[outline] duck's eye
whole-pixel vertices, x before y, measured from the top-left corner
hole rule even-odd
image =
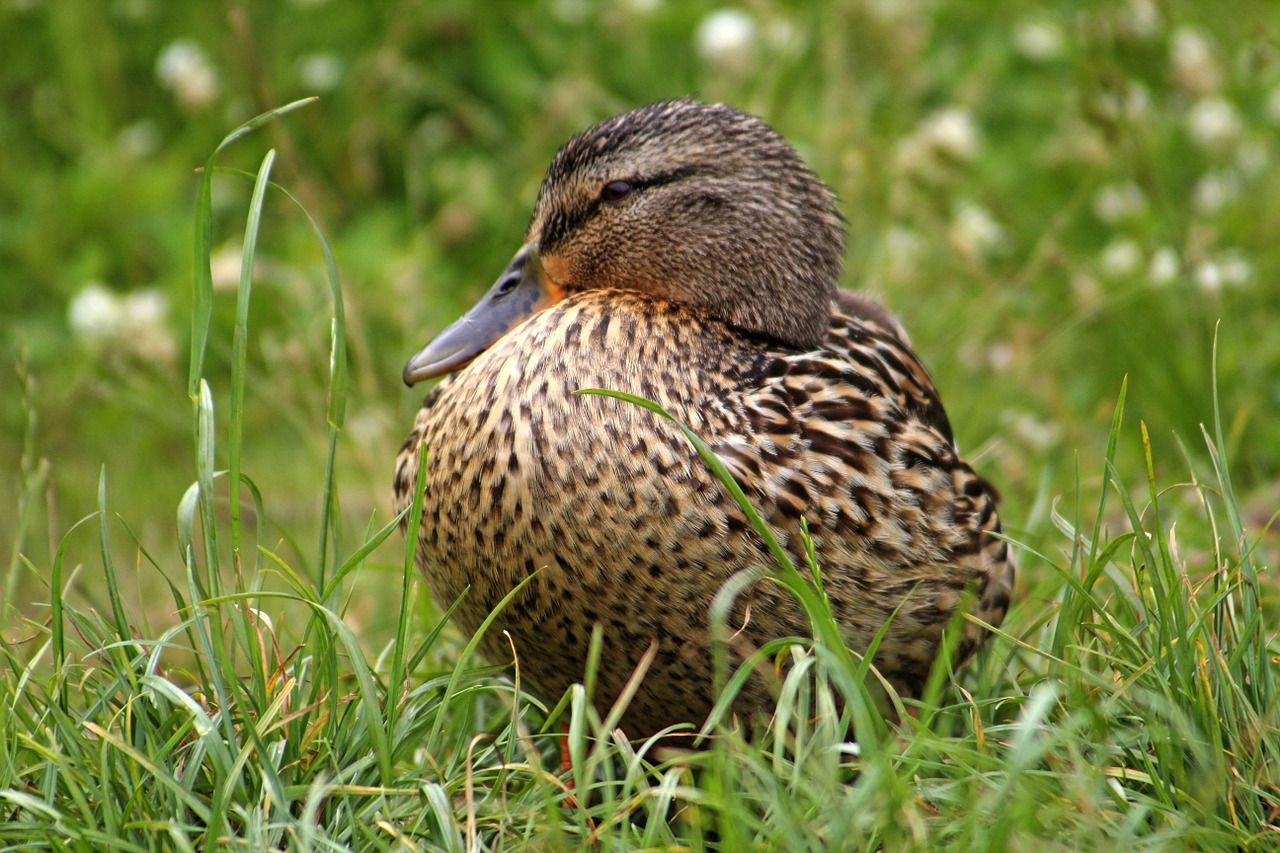
[[[633,185],[627,181],[620,180],[608,183],[602,189],[600,193],[601,199],[607,202],[616,202],[628,196],[633,191]]]

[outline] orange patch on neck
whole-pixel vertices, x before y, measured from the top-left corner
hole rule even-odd
[[[541,255],[539,260],[550,288],[559,291],[563,295],[565,289],[563,283],[569,279],[569,269],[564,259],[558,255]]]

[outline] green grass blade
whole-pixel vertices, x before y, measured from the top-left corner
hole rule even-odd
[[[219,155],[229,145],[271,120],[318,100],[313,97],[295,101],[254,117],[227,134],[204,164],[197,193],[195,224],[192,329],[188,384],[188,394],[194,402],[198,397],[212,315],[213,293],[211,260],[212,250],[212,179]]]
[[[388,690],[389,694],[388,713],[390,727],[394,729],[394,722],[397,715],[399,698],[403,693],[407,673],[406,658],[408,647],[410,604],[412,600],[412,581],[416,571],[416,554],[423,511],[424,489],[430,449],[424,443],[419,446],[417,470],[415,476],[413,497],[407,512],[404,558],[401,585],[401,596]]]
[[[333,315],[331,328],[330,375],[328,393],[327,419],[329,430],[322,500],[321,536],[315,582],[317,587],[334,589],[327,579],[328,544],[336,509],[336,495],[334,485],[334,467],[336,455],[336,435],[344,426],[348,379],[347,331],[339,270],[330,245],[318,223],[300,200],[285,188],[273,182],[268,182],[270,187],[279,192],[295,204],[305,217],[321,249],[331,296]],[[257,181],[263,177],[261,172],[256,176],[240,170],[223,168],[218,171],[255,179],[255,200],[257,197]],[[335,554],[341,550],[340,542],[334,541]],[[333,607],[336,601],[328,600],[328,606]],[[245,253],[250,251],[247,239]]]
[[[242,551],[240,507],[241,458],[244,414],[244,398],[247,369],[248,335],[248,324],[253,282],[253,270],[266,188],[276,152],[272,149],[265,156],[256,177],[248,213],[241,257],[241,268],[236,303],[236,316],[233,337],[233,351],[231,368],[232,394],[230,404],[230,432],[228,444],[229,464],[231,548],[236,555]]]
[[[219,594],[221,590],[220,564],[217,546],[216,506],[213,486],[216,475],[215,462],[215,424],[212,394],[207,383],[202,379],[200,383],[200,391],[196,406],[196,422],[197,496],[204,555],[204,571],[201,588],[210,596]]]
[[[53,684],[57,685],[56,695],[60,708],[65,712],[68,706],[64,683],[67,666],[66,644],[65,591],[63,584],[66,548],[74,531],[97,516],[91,515],[81,519],[69,528],[60,540],[51,568],[50,583],[51,621],[50,627],[55,667]]]
[[[100,553],[108,597],[118,636],[122,639],[131,638],[132,634],[125,614],[109,540],[106,495],[106,470],[104,465],[100,473],[98,488],[98,509]]]
[[[361,566],[368,557],[398,529],[406,513],[400,513],[379,529],[368,534],[361,545],[340,565],[329,580],[328,587],[320,591],[320,601],[327,602],[334,596],[346,578]],[[407,594],[411,588],[411,583],[407,581],[402,584],[402,594]]]
[[[441,699],[441,707],[446,709],[457,694],[462,678],[484,635],[498,616],[536,575],[531,573],[523,579],[504,596],[477,629],[459,655],[450,675],[444,694]],[[437,752],[444,729],[444,713],[439,713],[425,740],[425,748],[428,755]],[[468,594],[469,588],[462,593]]]
[[[197,193],[194,242],[192,330],[189,360],[188,395],[195,401],[198,395],[203,373],[204,359],[212,317],[213,291],[211,259],[212,253],[212,190],[213,164],[217,156],[216,150],[203,167]]]

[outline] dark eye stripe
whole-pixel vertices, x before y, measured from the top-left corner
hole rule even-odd
[[[548,250],[560,242],[598,212],[603,202],[620,200],[630,194],[647,188],[668,184],[699,173],[695,167],[683,167],[645,178],[634,177],[630,179],[613,181],[606,185],[596,197],[592,199],[583,207],[567,210],[552,211],[544,225],[541,239],[543,250]],[[607,198],[605,191],[618,185],[625,185],[630,189],[615,198]]]

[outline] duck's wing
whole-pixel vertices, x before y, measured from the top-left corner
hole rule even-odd
[[[980,574],[992,573],[1007,560],[1007,548],[991,535],[998,532],[997,492],[959,456],[949,421],[931,377],[907,343],[899,325],[888,311],[863,297],[839,299],[823,347],[803,353],[771,352],[755,382],[734,401],[733,428],[722,430],[711,445],[742,485],[761,499],[762,515],[782,524],[803,517],[832,535],[865,542],[882,563],[903,566],[965,562],[982,550]]]
[[[1007,544],[1002,540],[996,492],[960,457],[936,387],[887,312],[857,302],[838,304],[824,346],[808,353],[769,351],[754,382],[724,407],[729,421],[710,444],[749,495],[763,519],[796,558],[803,554],[797,537],[801,520],[806,521],[836,618],[853,634],[874,634],[888,613],[898,613],[876,659],[882,671],[911,693],[923,682],[935,657],[941,633],[969,587],[978,597],[971,611],[983,623],[999,625],[1008,606],[1015,571]],[[980,641],[981,631],[972,623],[966,625],[955,660],[964,661]]]
[[[953,432],[933,379],[911,348],[911,342],[903,326],[887,308],[865,295],[839,289],[826,343],[828,347],[887,379],[886,390],[895,389],[899,404],[906,410],[937,430],[954,445]]]

